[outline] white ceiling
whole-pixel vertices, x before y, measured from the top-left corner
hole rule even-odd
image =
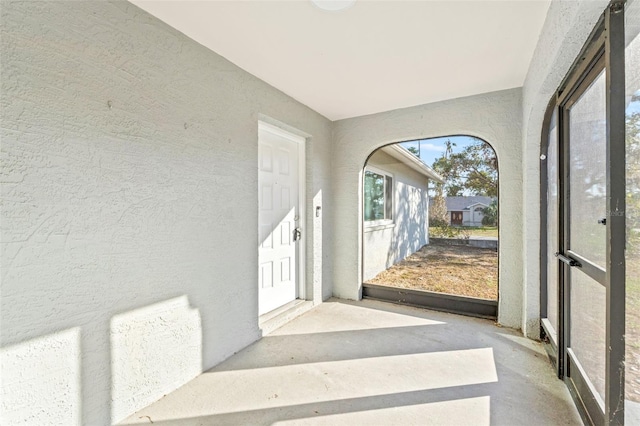
[[[347,118],[442,100],[522,86],[549,4],[549,0],[473,1],[437,1],[359,0],[349,9],[339,12],[322,11],[307,0],[273,1],[232,1],[132,0],[135,4],[249,72],[332,120]]]

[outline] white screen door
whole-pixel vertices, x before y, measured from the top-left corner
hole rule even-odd
[[[269,312],[297,298],[299,285],[299,250],[302,234],[299,227],[302,222],[299,198],[299,157],[303,139],[261,123],[259,127],[259,177],[258,181],[259,199],[259,315]]]

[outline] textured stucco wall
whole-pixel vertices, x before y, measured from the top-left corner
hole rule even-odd
[[[335,240],[332,249],[334,254],[333,271],[334,295],[345,298],[358,299],[361,293],[362,201],[360,185],[362,170],[367,157],[374,149],[389,143],[415,139],[451,135],[470,135],[480,137],[492,145],[498,155],[500,187],[500,211],[499,318],[500,324],[517,328],[521,327],[522,289],[522,223],[521,94],[521,89],[506,90],[403,109],[335,122],[333,162],[334,178],[341,185],[334,185],[334,230],[341,238]]]
[[[393,227],[382,227],[375,226],[368,229],[365,225],[363,261],[364,265],[363,280],[369,279],[418,250],[428,242],[428,213],[427,178],[404,165],[396,159],[381,151],[377,151],[368,161],[367,166],[372,166],[393,175],[394,188],[393,197]]]
[[[536,338],[539,307],[539,162],[541,121],[548,101],[566,73],[607,2],[603,0],[553,1],[523,88],[463,98],[332,123],[128,3],[120,2],[2,2],[0,13],[2,37],[1,86],[1,281],[0,331],[1,353],[0,424],[109,424],[156,399],[259,337],[257,318],[257,120],[288,123],[289,130],[307,137],[307,297],[317,302],[332,295],[359,298],[362,242],[360,178],[365,159],[374,149],[391,142],[453,134],[471,134],[485,139],[496,149],[500,164],[501,233],[500,256],[500,322]],[[321,205],[320,219],[312,214]]]
[[[527,225],[523,230],[523,305],[522,329],[526,336],[533,338],[539,338],[540,296],[540,204],[541,136],[544,114],[552,97],[573,63],[607,4],[607,0],[584,0],[582,1],[553,1],[550,6],[544,26],[530,65],[523,89],[523,130],[522,149],[523,189],[524,221]]]
[[[126,2],[1,2],[2,53],[1,70],[2,205],[1,366],[0,424],[111,424],[155,400],[260,337],[257,314],[258,249],[257,132],[259,119],[282,121],[307,138],[307,297],[318,302],[332,294],[329,253],[326,249],[331,205],[330,180],[331,122]],[[319,218],[312,214],[316,205],[324,207]]]

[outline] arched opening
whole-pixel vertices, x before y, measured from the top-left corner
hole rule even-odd
[[[362,193],[362,261],[363,297],[387,300],[475,316],[497,318],[498,300],[498,165],[496,153],[488,143],[479,138],[463,135],[448,136],[394,143],[374,150],[368,157],[363,170]]]

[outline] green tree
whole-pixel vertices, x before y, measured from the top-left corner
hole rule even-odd
[[[446,147],[445,153],[439,158],[434,161],[432,168],[445,179],[444,190],[447,196],[459,196],[465,193],[495,197],[499,194],[497,183],[498,177],[497,158],[492,148],[486,143],[477,138],[473,143],[467,146],[460,153],[453,153],[454,143],[449,140],[445,141]]]
[[[496,226],[498,219],[498,205],[497,200],[493,200],[489,206],[484,208],[483,211],[482,225],[487,226]]]
[[[408,147],[407,149],[410,153],[414,154],[414,155],[419,157],[419,152],[418,148],[411,146],[412,147]]]

